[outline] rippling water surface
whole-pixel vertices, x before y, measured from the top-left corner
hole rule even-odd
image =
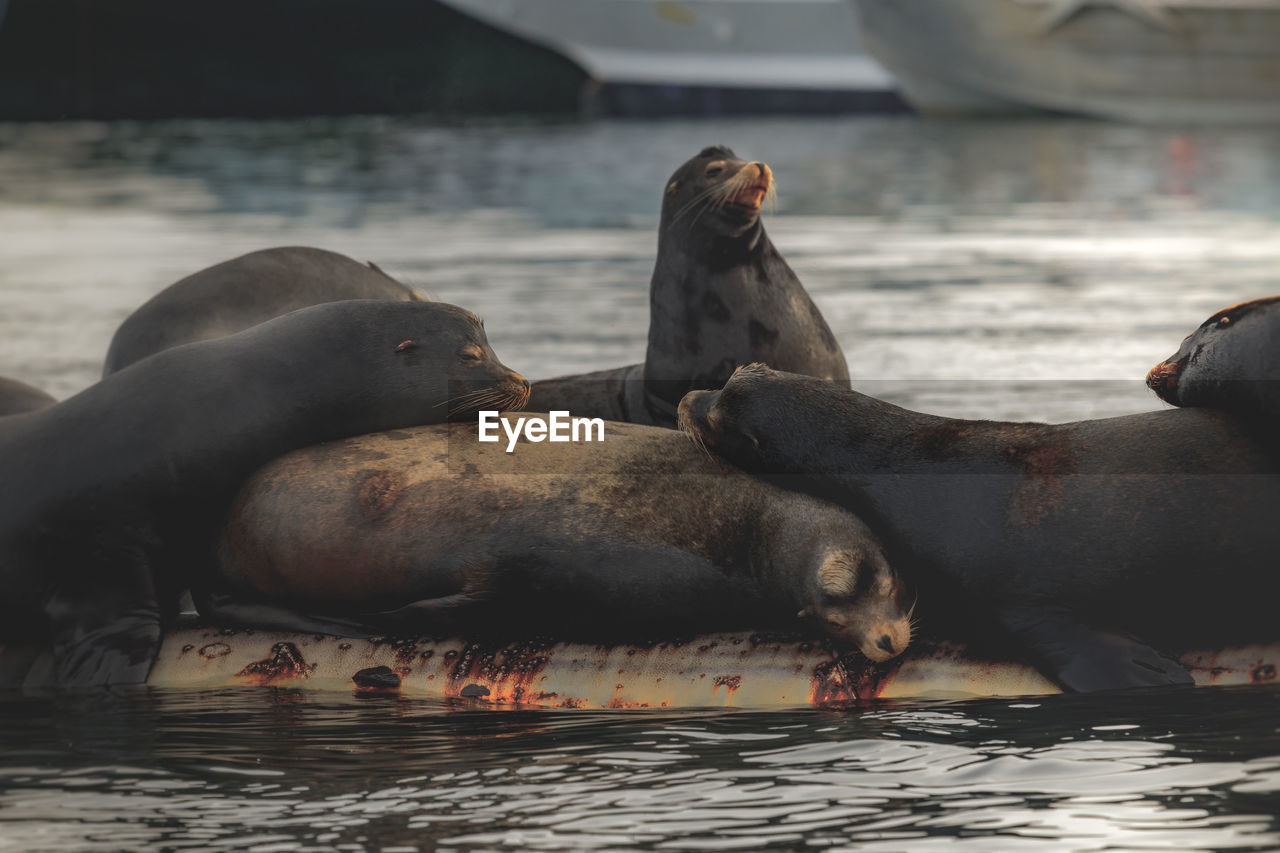
[[[4,752],[0,767],[0,848],[26,850],[212,849],[216,850],[749,849],[966,850],[1268,850],[1280,845],[1280,739],[1276,731],[1280,692],[1266,688],[1222,689],[1166,697],[1147,694],[893,706],[851,712],[728,713],[472,712],[398,698],[356,699],[282,690],[164,691],[94,700],[25,699],[0,703]]]
[[[921,409],[964,416],[1062,420],[1158,408],[1140,378],[1213,309],[1280,289],[1280,132],[1147,130],[1095,123],[927,124],[909,118],[442,126],[425,121],[371,118],[327,121],[0,125],[0,372],[66,397],[95,381],[113,329],[139,303],[186,273],[246,251],[280,244],[314,244],[370,260],[434,296],[479,310],[502,360],[533,378],[642,360],[659,198],[666,175],[704,145],[721,142],[774,167],[780,195],[767,227],[841,339],[859,387]],[[1039,850],[1280,850],[1280,691],[1255,689],[883,706],[859,712],[489,713],[427,702],[268,690],[164,692],[93,698],[0,697],[0,850],[293,850],[676,849]]]

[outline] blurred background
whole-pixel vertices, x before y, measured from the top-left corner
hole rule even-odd
[[[500,357],[533,378],[642,360],[660,192],[669,173],[704,146],[719,143],[771,164],[780,190],[767,227],[833,326],[864,389],[911,405],[957,415],[1064,420],[1158,406],[1140,379],[1213,309],[1276,290],[1280,272],[1280,0],[446,0],[231,0],[212,6],[143,0],[9,0],[0,26],[0,371],[65,397],[94,381],[113,328],[148,296],[188,273],[252,249],[298,242],[373,261],[427,293],[483,312]]]

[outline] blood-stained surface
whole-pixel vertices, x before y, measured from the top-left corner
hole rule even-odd
[[[438,697],[462,707],[616,708],[859,706],[894,698],[1013,696],[1058,692],[1058,688],[1033,669],[1018,663],[974,660],[957,647],[943,644],[922,646],[884,664],[874,664],[855,651],[838,650],[827,642],[789,635],[727,634],[645,645],[595,645],[536,640],[518,643],[470,642],[459,639],[357,639],[251,631],[188,628],[170,633],[147,683],[159,687],[266,685],[322,690],[397,692],[407,696]],[[1274,683],[1280,659],[1280,646],[1252,647],[1188,654],[1182,658],[1200,685]]]

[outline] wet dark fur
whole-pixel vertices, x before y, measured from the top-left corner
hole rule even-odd
[[[1273,424],[1280,423],[1280,297],[1269,297],[1245,302],[1217,312],[1184,340],[1176,353],[1153,368],[1148,375],[1148,384],[1163,400],[1177,406],[1223,409],[1244,416],[1261,418]]]
[[[16,380],[0,376],[0,416],[18,414],[43,408],[56,402],[55,398],[41,390]]]
[[[524,396],[528,384],[496,360],[475,315],[445,304],[350,301],[306,308],[232,336],[172,348],[108,377],[67,401],[0,420],[0,581],[6,594],[0,604],[0,640],[48,638],[54,647],[59,685],[81,687],[142,682],[159,643],[162,617],[171,616],[186,571],[207,545],[237,486],[259,465],[296,447],[385,428],[443,421],[453,395],[502,387],[511,403]]]
[[[679,167],[669,180],[664,193],[657,256],[650,289],[651,310],[648,345],[644,364],[535,382],[530,408],[540,411],[563,409],[580,415],[669,427],[675,427],[675,406],[687,390],[719,387],[738,365],[761,360],[782,369],[848,384],[848,370],[840,346],[793,271],[772,244],[758,215],[726,204],[714,189],[756,165],[741,160],[727,147],[713,145]],[[721,168],[718,174],[707,176],[707,167]]]
[[[883,538],[897,567],[919,582],[924,629],[998,641],[1019,651],[1064,686],[1077,691],[1189,681],[1184,671],[1146,644],[1165,652],[1278,639],[1273,602],[1268,594],[1280,548],[1280,473],[1274,431],[1221,413],[1190,408],[1057,425],[956,420],[907,411],[867,396],[802,377],[753,368],[738,373],[722,391],[691,394],[682,402],[681,412],[691,431],[718,453],[751,471],[772,475],[788,486],[829,496],[862,515]]]
[[[258,472],[238,496],[221,543],[221,576],[236,599],[312,610],[313,620],[276,624],[288,629],[348,632],[334,617],[354,620],[373,630],[413,633],[548,634],[562,640],[664,639],[723,629],[797,625],[797,610],[813,607],[818,565],[834,549],[862,564],[852,588],[902,620],[911,603],[901,585],[877,599],[876,578],[893,578],[874,537],[855,517],[840,508],[769,486],[724,464],[669,430],[609,422],[603,443],[522,443],[509,455],[504,444],[480,444],[474,426],[458,424],[363,436],[294,452]],[[875,609],[864,602],[860,615],[870,618]]]
[[[109,375],[155,352],[185,343],[226,336],[297,309],[328,302],[359,299],[422,301],[413,291],[371,264],[363,264],[338,253],[307,247],[279,247],[252,252],[196,272],[165,288],[128,317],[115,333],[105,361],[104,375]]]

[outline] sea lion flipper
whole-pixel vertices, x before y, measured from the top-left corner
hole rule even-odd
[[[1030,656],[1041,663],[1041,670],[1071,692],[1084,692],[1141,687],[1192,685],[1195,681],[1177,661],[1130,637],[1096,630],[1062,616],[1032,619],[1024,613],[1020,620],[1024,626],[1017,632],[1027,644]]]
[[[459,593],[435,598],[416,601],[392,610],[365,614],[361,617],[380,627],[385,631],[415,633],[419,632],[438,633],[459,630],[466,624],[465,616],[470,613],[473,606],[485,600],[485,596],[474,591],[464,591]]]
[[[269,603],[235,598],[227,594],[205,592],[197,599],[197,609],[201,616],[215,625],[312,634],[324,634],[352,638],[368,638],[383,633],[380,629],[357,618],[351,619],[335,616],[313,614]]]
[[[143,684],[159,651],[162,634],[160,612],[149,575],[143,567],[128,583],[117,574],[118,586],[100,582],[83,582],[58,592],[46,605],[52,637],[56,683],[59,688],[80,689]]]
[[[148,541],[136,538],[138,532],[121,528],[107,532],[87,530],[71,549],[55,548],[49,556],[80,568],[62,582],[44,604],[54,657],[55,684],[62,689],[80,690],[143,684],[159,651],[162,637],[161,611],[155,585]],[[80,548],[88,543],[91,554],[110,555],[110,559],[88,559]]]
[[[150,612],[139,611],[117,619],[109,624],[89,628],[80,625],[55,635],[56,681],[59,687],[72,689],[140,685],[145,682],[160,647],[162,634],[158,611]]]
[[[1193,677],[1177,661],[1162,654],[1152,647],[1123,636],[1098,632],[1094,642],[1086,648],[1077,648],[1076,655],[1071,662],[1057,673],[1057,679],[1066,687],[1077,692],[1140,687],[1194,685]]]

